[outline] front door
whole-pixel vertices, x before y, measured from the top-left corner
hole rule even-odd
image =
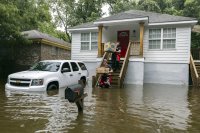
[[[128,47],[129,39],[129,31],[127,30],[123,30],[125,31],[118,31],[118,42],[120,43],[121,49],[121,57],[125,57],[126,52]]]

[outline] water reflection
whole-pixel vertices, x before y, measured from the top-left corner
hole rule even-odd
[[[199,112],[200,108],[199,104],[200,100],[199,95],[200,95],[200,91],[196,89],[190,89],[186,86],[181,86],[146,84],[144,86],[126,85],[124,89],[113,88],[109,89],[96,88],[92,89],[91,84],[86,86],[85,91],[88,95],[84,101],[84,110],[82,114],[79,114],[75,104],[69,103],[64,97],[64,89],[62,89],[57,92],[53,92],[49,93],[45,92],[12,92],[6,91],[5,94],[2,88],[1,90],[0,97],[0,128],[1,132],[60,132],[77,133],[81,132],[90,133],[130,133],[134,132],[141,133],[146,132],[150,133],[181,132],[199,132],[200,130],[199,126],[200,122]]]

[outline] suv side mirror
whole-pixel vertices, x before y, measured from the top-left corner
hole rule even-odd
[[[68,72],[70,72],[69,68],[63,68],[61,71],[61,73]]]

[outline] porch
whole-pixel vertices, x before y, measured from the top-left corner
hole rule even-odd
[[[143,47],[144,33],[144,29],[145,23],[143,22],[135,22],[131,24],[129,24],[125,23],[124,25],[120,24],[121,25],[101,26],[103,25],[98,26],[98,58],[99,58],[103,57],[104,51],[104,44],[107,42],[119,42],[122,49],[123,50],[125,50],[124,55],[122,55],[122,58],[126,56],[125,55],[127,51],[129,42],[131,42],[130,45],[130,54],[131,58],[133,56],[136,58],[143,58]],[[123,31],[125,33],[126,31],[127,35],[125,38],[125,34],[123,37],[120,37],[120,32],[122,35]]]
[[[144,34],[144,30],[145,22],[143,21],[138,21],[140,22],[135,22],[107,24],[102,24],[98,26],[98,58],[102,58],[101,61],[100,66],[101,68],[103,59],[107,59],[109,62],[111,58],[109,54],[104,51],[104,44],[107,42],[116,42],[116,41],[120,43],[121,51],[121,55],[122,57],[120,61],[120,70],[116,72],[111,73],[112,77],[112,81],[111,86],[123,87],[125,80],[129,83],[134,83],[132,82],[133,80],[135,84],[139,84],[143,85],[144,69],[143,47]],[[96,85],[101,75],[97,73],[96,72],[95,83]],[[126,73],[131,73],[132,76],[126,76]]]

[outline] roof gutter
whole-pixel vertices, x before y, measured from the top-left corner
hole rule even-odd
[[[63,44],[61,44],[47,40],[45,39],[40,38],[36,39],[30,39],[34,41],[38,41],[42,43],[43,44],[54,46],[60,48],[67,50],[71,50],[71,47],[69,46],[67,46]]]
[[[95,25],[110,24],[113,23],[128,22],[140,21],[144,21],[148,20],[148,17],[143,17],[145,18],[140,18],[130,19],[126,19],[116,20],[106,21],[102,21],[94,22]]]
[[[194,21],[184,21],[174,22],[170,22],[156,23],[150,23],[147,25],[151,26],[164,25],[168,25],[181,24],[195,24],[199,21],[196,20],[192,20]]]
[[[87,28],[78,28],[72,29],[68,29],[69,33],[71,31],[77,31],[90,30],[97,30],[99,28],[97,27],[89,27]]]

